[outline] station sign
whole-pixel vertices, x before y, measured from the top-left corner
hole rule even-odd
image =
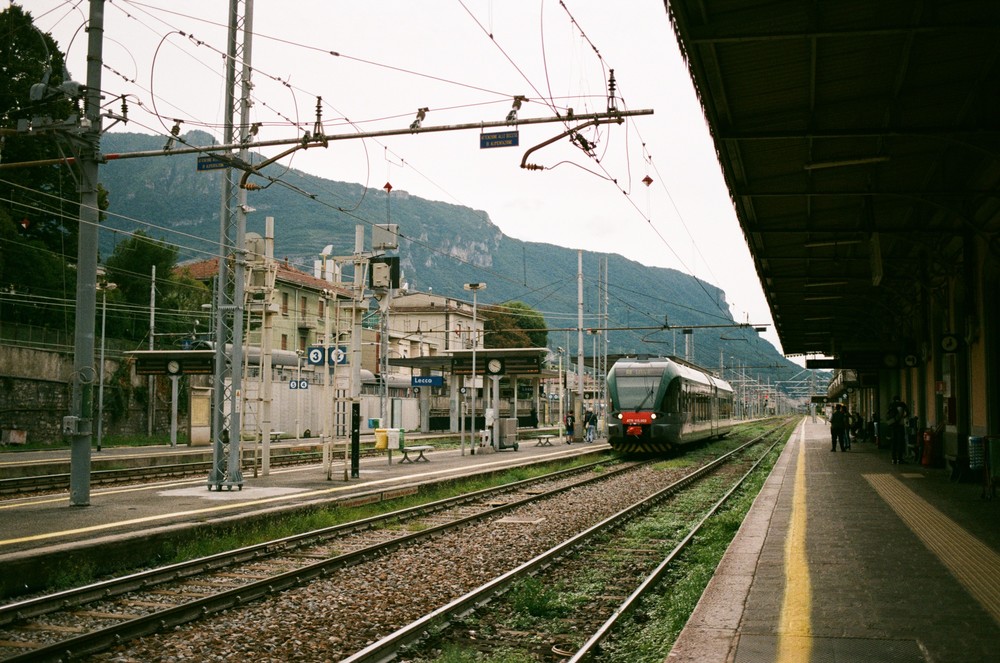
[[[215,355],[215,350],[148,350],[146,351],[132,351],[124,353],[135,359],[135,370],[137,375],[155,375],[210,374],[214,373]]]
[[[215,156],[199,156],[197,159],[197,171],[204,171],[224,169],[229,167],[229,163]]]
[[[480,133],[480,148],[484,149],[500,147],[510,147],[519,145],[519,131],[508,131]]]
[[[433,376],[411,376],[411,386],[422,386],[441,387],[444,383],[443,376],[437,375]]]
[[[476,365],[476,375],[497,375],[501,374],[516,375],[536,375],[541,373],[541,365],[538,355],[524,356],[504,356],[500,357],[488,354],[477,358]],[[472,358],[463,356],[452,358],[452,374],[461,375],[467,376],[472,375]]]
[[[294,390],[309,389],[309,381],[306,379],[293,379],[289,381],[289,389]]]

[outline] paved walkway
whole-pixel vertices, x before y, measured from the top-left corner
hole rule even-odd
[[[821,421],[806,420],[798,427],[667,660],[673,663],[710,661],[735,663],[845,661],[968,663],[1000,662],[1000,500],[982,500],[979,485],[951,482],[947,470],[891,464],[888,452],[860,443],[847,453],[830,451],[829,428]]]

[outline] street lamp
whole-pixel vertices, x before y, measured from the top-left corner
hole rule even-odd
[[[101,339],[100,349],[99,370],[98,414],[96,446],[97,451],[101,451],[102,447],[103,427],[103,406],[105,355],[105,332],[106,310],[106,293],[110,290],[115,290],[118,286],[114,283],[104,282],[100,282],[95,285],[102,293]]]
[[[478,343],[477,312],[477,292],[486,288],[486,283],[465,283],[463,289],[472,291],[473,295],[473,318],[472,379],[473,386],[472,393],[471,416],[472,438],[472,448],[474,451],[476,436],[476,350]],[[464,447],[461,454],[464,455]]]

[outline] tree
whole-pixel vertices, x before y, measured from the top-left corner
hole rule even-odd
[[[546,347],[548,330],[543,317],[536,309],[518,300],[501,305],[492,305],[481,307],[484,323],[485,335],[484,344],[485,348],[507,348]]]
[[[116,321],[114,330],[126,338],[140,340],[146,337],[149,327],[149,309],[152,278],[152,267],[156,266],[156,332],[173,339],[166,344],[171,345],[182,335],[191,334],[202,304],[210,302],[211,294],[206,286],[185,275],[174,274],[179,250],[163,241],[151,239],[144,231],[137,231],[118,244],[106,262],[106,278],[117,285],[118,296],[132,312],[120,315]]]
[[[71,156],[71,142],[65,139],[80,113],[78,92],[70,86],[65,89],[78,96],[72,98],[61,87],[69,78],[64,65],[64,56],[53,39],[35,28],[30,13],[13,4],[0,13],[0,76],[5,84],[0,87],[0,127],[12,132],[4,137],[2,161],[7,164]],[[6,171],[0,185],[0,204],[19,233],[13,244],[35,243],[71,262],[75,261],[78,233],[79,202],[76,183],[68,166],[28,166]],[[4,281],[15,281],[22,274],[6,268]],[[30,122],[30,135],[25,129]]]

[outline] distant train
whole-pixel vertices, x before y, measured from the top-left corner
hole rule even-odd
[[[626,358],[616,361],[608,374],[607,383],[609,402],[609,442],[614,449],[628,453],[664,453],[695,442],[725,435],[736,425],[734,392],[729,384],[698,367],[677,358]]]

